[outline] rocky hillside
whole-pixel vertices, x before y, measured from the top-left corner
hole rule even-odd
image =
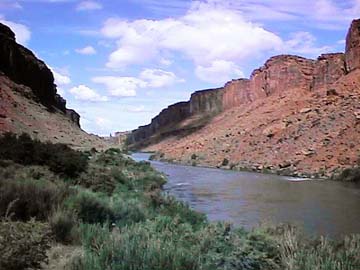
[[[289,55],[281,55],[270,58],[261,68],[254,70],[249,79],[234,80],[225,84],[222,88],[195,92],[189,102],[183,102],[170,106],[153,119],[151,123],[132,132],[129,138],[135,148],[159,152],[162,158],[182,163],[261,171],[270,171],[284,174],[304,176],[309,175],[327,176],[338,169],[355,165],[359,161],[360,129],[360,20],[354,20],[347,36],[345,53],[323,54],[315,60]]]
[[[53,74],[43,61],[39,60],[30,50],[16,43],[15,35],[9,27],[0,23],[0,133],[9,132],[20,133],[24,132],[41,140],[49,140],[53,142],[60,142],[69,144],[75,147],[88,147],[93,146],[101,148],[105,146],[104,142],[98,137],[88,134],[80,129],[80,116],[76,111],[66,108],[66,102],[57,92]]]

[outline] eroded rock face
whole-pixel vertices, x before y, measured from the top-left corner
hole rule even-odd
[[[192,115],[200,113],[218,113],[222,111],[223,88],[218,88],[216,89],[211,89],[198,91],[192,94],[190,100],[190,115]]]
[[[247,79],[240,79],[238,80],[233,80],[225,84],[224,88],[223,101],[223,109],[225,110],[230,109],[234,107],[239,106],[243,104],[250,103],[252,100],[251,101],[250,83],[251,81]]]
[[[353,21],[348,32],[346,39],[346,49],[345,54],[347,71],[350,72],[360,67],[360,19],[358,19]]]
[[[75,110],[71,109],[66,109],[66,116],[74,123],[78,126],[80,127],[80,116]]]
[[[54,77],[51,71],[44,62],[36,58],[36,56],[28,49],[16,43],[15,35],[9,27],[0,23],[0,71],[2,72],[13,81],[18,84],[24,85],[30,88],[38,101],[39,102],[51,110],[57,109],[66,115],[68,115],[66,107],[66,102],[59,94],[58,96],[56,86],[54,83]],[[78,117],[70,116],[70,119],[75,119],[75,123],[79,125]]]
[[[251,100],[267,97],[276,93],[286,92],[292,89],[300,89],[310,90],[310,85],[312,80],[312,76],[314,68],[314,61],[312,60],[296,56],[286,55],[281,55],[270,58],[263,67],[254,71],[251,76],[251,82],[250,89]]]
[[[146,139],[150,137],[155,133],[160,131],[160,129],[165,128],[169,125],[173,125],[185,119],[190,116],[190,106],[189,102],[180,102],[175,104],[174,104],[163,110],[153,119],[149,125],[139,127],[137,130],[133,131],[129,139],[131,143],[135,143]]]
[[[345,55],[344,53],[333,53],[331,54],[323,54],[319,56],[315,64],[315,68],[313,74],[313,80],[311,86],[311,91],[319,91],[323,89],[328,87],[339,79],[346,74],[346,70]]]

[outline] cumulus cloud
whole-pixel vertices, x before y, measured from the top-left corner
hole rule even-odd
[[[106,96],[102,96],[99,94],[94,90],[84,85],[79,85],[79,86],[71,88],[69,91],[70,93],[74,95],[75,99],[83,101],[100,102],[108,101],[108,99]]]
[[[0,17],[0,22],[10,27],[14,33],[15,33],[17,42],[23,45],[27,45],[27,44],[31,37],[31,32],[29,28],[25,25],[11,21],[4,19]]]
[[[290,40],[286,41],[284,45],[284,50],[292,53],[296,53],[315,57],[323,53],[328,52],[333,50],[334,49],[330,46],[319,46],[321,47],[316,46],[316,39],[311,33],[307,32],[295,32],[297,33],[292,33],[291,36]]]
[[[65,74],[58,70],[53,68],[50,68],[54,76],[55,82],[56,85],[60,86],[67,85],[71,83],[71,79],[70,78],[67,74]]]
[[[101,117],[96,117],[95,120],[95,124],[99,127],[103,129],[108,128],[110,125],[111,127],[111,121],[108,119]]]
[[[140,73],[138,77],[127,77],[105,76],[101,76],[92,78],[92,81],[96,83],[102,84],[106,86],[111,96],[122,97],[127,97],[136,96],[136,91],[140,88],[161,88],[169,86],[177,82],[183,82],[183,80],[178,78],[173,72],[165,71],[158,69],[145,69]]]
[[[141,72],[140,77],[145,83],[147,87],[154,88],[160,88],[172,85],[176,82],[182,82],[185,80],[179,79],[178,79],[176,75],[173,72],[165,71],[158,69],[146,69]]]
[[[213,62],[208,66],[203,66],[201,65],[197,66],[195,71],[197,76],[204,81],[212,83],[220,84],[230,80],[234,78],[244,77],[244,74],[236,64],[230,61],[229,61],[218,60]]]
[[[86,46],[86,47],[74,50],[77,52],[77,53],[85,55],[93,55],[97,53],[95,49],[91,46]]]
[[[283,45],[280,37],[258,25],[246,21],[242,15],[230,9],[219,7],[206,3],[199,3],[191,8],[185,15],[176,19],[126,21],[118,18],[111,18],[106,21],[101,31],[104,36],[118,40],[118,48],[110,55],[107,66],[111,68],[119,68],[134,64],[141,64],[161,57],[163,53],[168,51],[180,53],[195,63],[196,66],[209,67],[218,61],[235,62],[242,62],[250,57],[257,56],[261,53],[279,49]],[[239,73],[234,65],[235,70],[227,70],[231,73]]]
[[[91,80],[96,83],[103,84],[106,86],[111,96],[120,97],[128,97],[135,96],[137,88],[141,87],[145,87],[145,83],[141,80],[137,78],[133,77],[125,77],[105,76],[101,76],[99,77],[95,77]]]
[[[101,4],[97,2],[93,1],[83,1],[79,3],[76,8],[79,11],[86,11],[95,10],[99,10],[103,8]]]

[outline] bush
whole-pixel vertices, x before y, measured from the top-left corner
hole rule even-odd
[[[46,251],[50,246],[49,229],[47,225],[45,224],[32,221],[26,223],[20,222],[16,222],[0,221],[0,269],[13,270],[24,270],[29,268],[34,269],[41,269],[41,264],[47,261]]]
[[[176,218],[182,223],[188,223],[197,228],[202,226],[205,225],[207,220],[205,214],[200,213],[193,210],[185,203],[180,201],[177,201],[174,197],[170,196],[166,196],[163,200],[162,204],[160,208],[160,214],[174,218]]]
[[[78,217],[82,222],[87,223],[104,223],[107,221],[113,222],[115,215],[107,200],[103,198],[101,198],[99,194],[89,191],[81,190],[75,195],[70,197],[65,203],[69,210],[75,211]]]
[[[222,166],[227,166],[229,164],[229,160],[226,158],[224,158],[222,162]]]
[[[335,177],[335,180],[339,181],[350,182],[360,182],[360,168],[358,167],[354,168],[350,168],[346,169],[339,175]]]
[[[282,257],[282,268],[289,270],[310,270],[314,269],[321,270],[355,270],[360,269],[360,235],[355,235],[347,236],[342,240],[332,241],[323,237],[310,241],[306,240],[293,229],[289,229],[284,231],[279,240],[279,244]]]
[[[0,159],[5,160],[10,160],[23,165],[45,165],[49,167],[52,172],[68,177],[77,177],[81,172],[85,171],[88,163],[87,157],[83,153],[74,150],[63,144],[53,144],[49,142],[45,143],[41,142],[38,140],[34,140],[28,135],[24,133],[19,136],[9,133],[5,133],[0,139]]]
[[[248,270],[263,269],[269,270],[280,269],[280,255],[277,242],[269,236],[257,231],[249,233],[243,230],[233,230],[228,226],[223,224],[213,225],[208,225],[196,230],[188,223],[179,223],[179,219],[168,217],[158,217],[155,219],[123,228],[120,233],[115,230],[111,233],[107,227],[91,226],[83,227],[83,242],[85,246],[85,255],[82,260],[81,267],[75,269],[119,269],[126,270],[135,269],[154,270],[163,269],[172,270],[191,269],[195,270],[200,269]]]
[[[12,205],[10,211],[12,215],[12,218],[16,220],[27,221],[32,218],[43,221],[47,220],[54,208],[56,208],[62,201],[68,192],[65,185],[57,185],[51,182],[42,180],[26,180],[22,181],[18,180],[0,180],[0,216],[4,217],[8,207],[11,203]]]
[[[76,240],[74,235],[74,231],[76,227],[77,223],[76,219],[72,212],[59,209],[53,213],[49,220],[50,228],[53,236],[56,241],[65,244],[73,243]]]
[[[112,206],[114,212],[116,223],[118,226],[122,227],[126,225],[129,225],[143,221],[145,221],[149,214],[147,212],[146,206],[142,204],[140,200],[135,198],[131,198],[133,199],[122,200],[118,199],[113,201]]]

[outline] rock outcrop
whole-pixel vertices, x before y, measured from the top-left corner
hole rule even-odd
[[[346,45],[345,54],[347,71],[351,72],[352,71],[360,67],[360,19],[357,19],[352,22],[346,38]]]
[[[0,23],[0,71],[2,72],[13,81],[18,84],[24,85],[30,88],[36,99],[50,110],[59,110],[66,115],[70,115],[70,119],[74,119],[76,124],[79,125],[79,115],[75,117],[74,113],[68,113],[66,107],[66,102],[59,94],[58,96],[56,86],[54,83],[54,77],[51,71],[44,62],[40,60],[29,50],[21,45],[16,43],[15,35],[10,28],[5,25]]]
[[[222,111],[222,103],[223,93],[222,88],[219,88],[215,89],[210,89],[198,91],[192,94],[189,102],[190,104],[189,112],[191,116],[192,115],[204,113],[218,113]]]
[[[283,55],[272,57],[260,68],[253,71],[249,79],[239,79],[228,82],[223,88],[195,92],[191,97],[190,106],[184,103],[190,111],[179,117],[174,109],[171,114],[164,111],[160,114],[162,121],[154,121],[145,128],[141,127],[130,135],[136,147],[150,144],[145,150],[163,152],[161,157],[183,163],[211,166],[221,166],[226,158],[232,168],[270,171],[301,176],[315,174],[322,176],[327,176],[337,169],[355,165],[360,154],[356,146],[360,145],[359,105],[360,97],[360,20],[354,20],[347,35],[345,53],[322,54],[316,60],[290,55]],[[194,132],[179,136],[181,130],[188,129],[193,126],[195,114],[198,119],[210,114],[213,116],[207,122],[203,121]],[[133,136],[143,130],[142,136]],[[164,131],[162,123],[166,123],[166,133]],[[149,137],[156,137],[156,140],[149,140]],[[196,161],[191,157],[197,156]],[[141,143],[147,140],[146,144]]]
[[[345,57],[345,53],[334,53],[330,54],[324,54],[318,57],[317,62],[316,60],[315,67],[313,73],[313,77],[311,85],[311,90],[314,91],[321,91],[322,93],[324,88],[328,88],[334,83],[347,73],[346,68]]]
[[[233,80],[225,84],[224,88],[223,99],[223,109],[225,110],[248,103],[250,103],[252,100],[250,89],[251,81],[248,79],[239,79],[237,80]]]
[[[221,87],[217,89],[210,89],[198,91],[192,94],[190,100],[187,102],[181,102],[174,104],[163,110],[153,119],[149,125],[139,127],[138,129],[133,131],[129,136],[129,141],[131,144],[135,144],[139,143],[139,145],[143,146],[148,144],[151,137],[155,134],[160,133],[163,137],[173,135],[178,132],[189,132],[198,128],[193,126],[189,129],[184,129],[181,127],[177,127],[177,124],[184,120],[197,115],[204,116],[204,118],[210,115],[216,114],[222,111],[222,102],[223,92]]]

